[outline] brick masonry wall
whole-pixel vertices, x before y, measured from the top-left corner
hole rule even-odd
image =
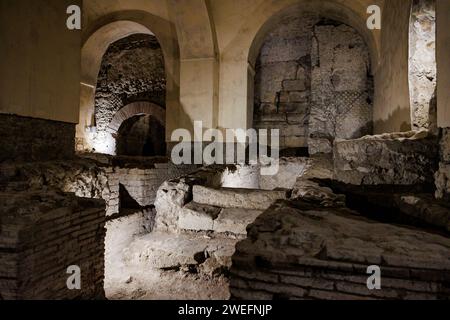
[[[342,138],[356,138],[372,131],[368,123],[372,121],[371,102],[369,98],[372,85],[369,75],[370,62],[368,50],[363,40],[355,30],[345,25],[310,14],[287,17],[266,37],[256,64],[254,128],[280,129],[280,148],[310,147],[312,153],[331,153],[332,140],[336,136]],[[309,139],[312,134],[315,139]]]
[[[255,222],[248,227],[248,238],[237,244],[231,271],[230,287],[232,298],[248,300],[293,299],[345,300],[382,299],[411,300],[434,299],[450,299],[450,264],[448,259],[450,254],[450,241],[447,237],[399,225],[381,223],[367,219],[348,209],[334,205],[327,208],[320,204],[321,199],[317,198],[317,206],[311,201],[278,202],[257,218]],[[369,276],[366,269],[372,265],[380,266],[381,272],[381,290],[368,290],[367,283]]]
[[[66,192],[74,193],[78,197],[101,199],[106,200],[106,215],[109,216],[120,213],[120,185],[124,186],[128,193],[140,206],[145,207],[152,205],[159,187],[163,182],[185,174],[193,170],[196,166],[175,166],[160,159],[161,163],[153,162],[149,159],[127,164],[127,160],[116,162],[115,158],[108,157],[105,164],[94,160],[77,158],[71,161],[60,161],[17,165],[13,164],[5,164],[0,167],[0,184],[14,184],[35,189],[50,187]]]
[[[423,186],[431,189],[434,183],[433,175],[437,168],[439,150],[438,152],[437,140],[434,136],[424,132],[419,133],[408,132],[406,133],[390,134],[371,136],[353,140],[337,140],[334,145],[334,179],[348,184],[359,185],[410,185]]]
[[[38,119],[17,116],[5,114],[0,114],[0,135],[2,139],[0,146],[0,162],[7,161],[15,162],[36,161],[45,161],[61,159],[69,159],[74,156],[75,146],[74,147],[75,128],[74,124]]]
[[[103,201],[77,198],[73,195],[56,192],[6,190],[0,191],[0,299],[100,299],[104,297],[103,281],[104,277],[104,269],[105,205]],[[68,290],[67,285],[67,280],[70,275],[67,271],[68,267],[73,265],[79,266],[81,270],[81,290]]]
[[[164,182],[192,171],[197,166],[175,166],[167,162],[166,158],[132,158],[89,154],[84,158],[76,158],[71,161],[59,161],[39,163],[19,164],[0,164],[0,186],[8,186],[8,188],[24,190],[45,190],[51,187],[64,192],[69,192],[78,197],[102,199],[107,203],[101,210],[102,217],[107,220],[105,240],[99,238],[99,243],[104,244],[105,258],[105,284],[111,286],[121,274],[122,253],[121,248],[126,247],[136,234],[152,231],[155,221],[155,214],[153,204],[159,186]],[[137,205],[130,208],[125,203],[130,200],[123,197],[123,191]],[[80,226],[80,230],[88,230],[91,226],[87,224]],[[19,202],[16,207],[12,208],[10,212],[19,212]],[[3,243],[0,238],[0,247]]]

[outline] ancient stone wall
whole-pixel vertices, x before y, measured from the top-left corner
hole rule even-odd
[[[24,164],[3,164],[0,168],[0,184],[14,184],[36,189],[50,187],[66,192],[74,193],[78,197],[101,199],[106,200],[106,212],[108,216],[118,214],[120,210],[120,184],[124,187],[133,200],[137,202],[142,208],[152,205],[156,197],[157,190],[163,182],[180,176],[194,170],[197,166],[175,166],[163,158],[147,159],[143,158],[128,162],[126,157],[121,160],[111,157],[98,157],[99,161],[91,159],[75,158],[70,161],[60,161]]]
[[[371,136],[353,140],[339,140],[334,143],[334,179],[350,184],[359,185],[413,185],[431,187],[434,183],[433,175],[437,168],[438,156],[438,148],[437,139],[426,131],[412,132]]]
[[[95,98],[95,121],[96,125],[95,132],[90,134],[95,145],[102,141],[108,141],[108,137],[107,128],[116,113],[125,106],[131,103],[139,101],[146,101],[154,103],[164,108],[165,104],[166,79],[164,58],[161,47],[154,36],[140,34],[136,34],[120,40],[110,46],[103,58],[98,80]]]
[[[421,231],[416,229],[371,221],[348,209],[334,206],[328,208],[308,202],[299,201],[287,202],[280,201],[259,216],[253,224],[248,227],[248,238],[237,244],[231,271],[230,289],[233,299],[289,299],[355,300],[364,299],[448,299],[450,288],[448,284],[450,267],[449,258],[450,240],[446,237]],[[367,284],[367,268],[372,265],[380,266],[382,275],[381,290],[369,290]]]
[[[256,65],[254,128],[280,129],[280,148],[290,148],[309,147],[312,153],[330,153],[333,137],[348,138],[356,138],[371,132],[372,110],[371,92],[370,61],[368,50],[361,36],[352,28],[334,21],[323,19],[310,13],[300,16],[292,16],[285,19],[266,38]]]
[[[2,138],[0,145],[0,162],[7,161],[15,162],[36,161],[44,161],[60,159],[68,159],[74,157],[75,148],[74,144],[75,130],[75,125],[67,123],[54,121],[30,118],[4,114],[0,114],[0,135]]]
[[[20,191],[14,187],[10,190],[4,187],[0,194],[0,299],[98,299],[104,298],[103,282],[104,278],[104,269],[105,205],[103,201],[77,198],[72,195],[49,191]],[[69,266],[79,266],[81,273],[81,290],[70,290],[67,286],[67,280],[72,273],[68,274]]]
[[[450,128],[444,128],[442,138],[440,144],[440,159],[439,168],[435,175],[436,190],[436,197],[445,200],[450,201]]]
[[[412,8],[409,35],[409,76],[411,107],[412,128],[415,130],[420,129],[427,129],[431,126],[437,126],[437,121],[436,108],[432,104],[436,94],[436,52],[435,47],[436,36],[435,13],[435,0],[414,0]]]
[[[310,154],[323,153],[332,153],[332,146],[335,139],[355,139],[372,133],[372,94],[373,86],[370,74],[370,59],[368,50],[361,36],[353,29],[345,25],[334,25],[330,22],[324,22],[314,27],[314,35],[312,48],[311,103],[308,146]]]

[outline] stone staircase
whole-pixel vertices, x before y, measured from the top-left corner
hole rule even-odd
[[[138,299],[226,299],[230,298],[228,273],[231,266],[231,258],[235,251],[236,243],[246,238],[248,226],[266,209],[279,199],[289,199],[290,191],[281,189],[277,190],[214,188],[198,184],[198,181],[190,181],[191,185],[179,185],[185,183],[178,180],[169,182],[161,187],[156,205],[159,217],[172,220],[163,224],[156,222],[156,229],[152,232],[135,238],[123,253],[124,266],[122,283],[124,283],[122,293],[116,292],[108,294],[113,298],[132,296]],[[191,201],[176,202],[181,199],[188,199]],[[164,229],[163,225],[171,225]],[[163,199],[166,194],[171,195]]]

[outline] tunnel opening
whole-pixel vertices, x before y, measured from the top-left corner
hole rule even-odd
[[[163,156],[166,154],[165,131],[164,126],[150,115],[137,115],[139,116],[134,116],[124,121],[119,129],[116,139],[116,155],[135,156],[142,156],[146,157],[155,156]]]

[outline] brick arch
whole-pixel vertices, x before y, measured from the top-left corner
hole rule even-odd
[[[135,102],[125,106],[116,113],[108,126],[107,130],[112,134],[116,134],[124,121],[134,116],[139,115],[150,115],[153,117],[165,127],[165,110],[160,106],[150,102]]]

